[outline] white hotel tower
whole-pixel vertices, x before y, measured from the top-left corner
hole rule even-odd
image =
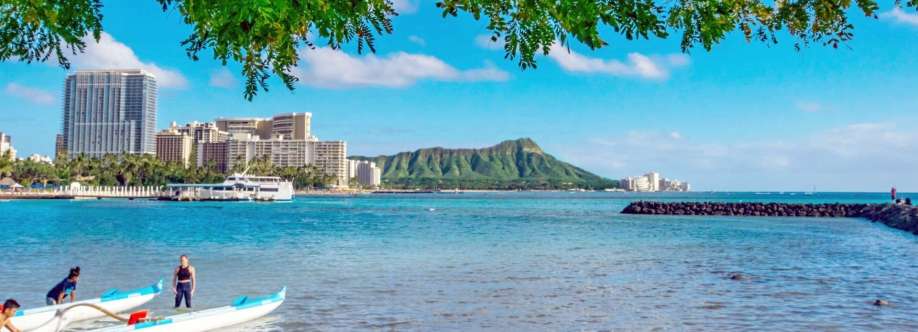
[[[65,81],[62,130],[62,146],[71,157],[82,154],[92,157],[99,157],[106,154],[114,154],[129,153],[134,154],[155,153],[155,138],[157,87],[155,78],[151,73],[138,69],[126,70],[82,70],[69,75]]]

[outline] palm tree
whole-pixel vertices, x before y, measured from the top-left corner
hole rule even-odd
[[[14,161],[12,156],[12,152],[8,150],[0,157],[0,178],[5,177],[11,176],[13,172],[13,163]]]

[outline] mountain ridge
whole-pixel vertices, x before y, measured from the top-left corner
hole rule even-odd
[[[617,182],[602,177],[560,160],[547,153],[531,138],[520,138],[513,140],[506,140],[492,146],[481,148],[462,148],[454,149],[439,147],[425,148],[388,155],[381,155],[373,157],[363,156],[352,156],[348,159],[373,161],[381,168],[383,182],[387,187],[396,188],[449,189],[455,188],[470,189],[556,189],[579,188],[599,189],[617,186]]]

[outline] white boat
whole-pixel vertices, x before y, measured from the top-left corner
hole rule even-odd
[[[92,330],[94,332],[113,332],[143,330],[145,332],[167,331],[178,332],[191,332],[208,331],[220,329],[250,321],[263,317],[277,308],[284,302],[286,295],[286,287],[274,294],[258,298],[240,297],[233,301],[232,305],[171,316],[157,320],[140,323],[133,325],[123,325],[100,329]]]
[[[256,176],[236,173],[226,178],[223,183],[205,184],[170,184],[166,186],[169,193],[169,199],[183,201],[211,200],[222,201],[265,201],[292,200],[294,192],[293,183],[279,177],[269,176]]]
[[[100,318],[106,314],[88,306],[81,306],[81,304],[94,305],[115,313],[127,311],[145,304],[161,293],[163,284],[162,279],[158,283],[142,288],[124,291],[114,289],[107,291],[99,298],[36,308],[18,310],[12,321],[13,325],[22,331],[43,332],[57,332],[69,323]],[[6,328],[0,328],[0,331],[7,332]],[[79,306],[72,309],[66,310],[73,306]]]

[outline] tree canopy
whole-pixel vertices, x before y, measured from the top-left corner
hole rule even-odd
[[[29,187],[36,183],[66,185],[73,181],[96,186],[161,186],[171,183],[207,183],[222,182],[226,175],[218,171],[214,165],[195,166],[172,162],[164,162],[151,155],[124,154],[118,155],[110,154],[97,158],[91,158],[81,154],[70,158],[66,155],[58,156],[53,164],[26,159],[14,160],[7,153],[6,158],[0,156],[0,178],[9,176],[22,185]],[[324,172],[313,165],[302,167],[281,167],[274,165],[268,159],[256,159],[248,162],[244,161],[237,163],[235,171],[249,170],[250,174],[276,176],[292,181],[296,189],[326,187],[335,181],[335,177]]]
[[[708,51],[733,31],[740,31],[747,41],[777,43],[780,32],[788,33],[796,49],[814,43],[836,47],[852,39],[854,28],[847,15],[859,12],[868,17],[876,18],[880,8],[876,0],[684,0],[664,1],[642,0],[441,0],[436,3],[443,17],[454,17],[464,13],[487,23],[493,41],[503,41],[506,59],[516,61],[521,69],[537,67],[536,55],[547,54],[554,43],[568,45],[573,39],[595,50],[610,44],[601,32],[609,29],[627,40],[661,38],[679,35],[682,51],[687,52],[699,45]],[[306,52],[319,41],[332,48],[355,47],[358,52],[375,52],[376,37],[394,32],[392,18],[398,14],[391,0],[256,0],[234,1],[182,0],[157,0],[164,10],[177,9],[194,31],[180,43],[193,61],[208,51],[225,65],[229,61],[239,63],[246,78],[245,97],[250,100],[261,90],[268,90],[267,80],[272,76],[278,76],[288,89],[293,89],[297,79],[293,72],[301,52]],[[61,67],[69,68],[68,54],[79,54],[86,47],[84,36],[91,36],[98,41],[102,31],[102,0],[1,0],[0,5],[0,60],[12,59],[28,62],[56,59]],[[895,5],[918,10],[918,0],[895,0]]]

